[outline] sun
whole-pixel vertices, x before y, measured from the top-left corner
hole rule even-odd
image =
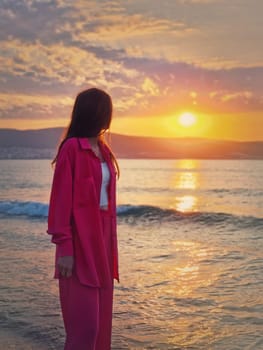
[[[184,112],[186,113],[181,114],[178,119],[178,120],[180,124],[181,125],[185,127],[189,127],[195,124],[196,124],[197,120],[196,116],[193,114],[188,112]]]

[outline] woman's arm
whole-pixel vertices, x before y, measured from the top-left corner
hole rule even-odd
[[[71,275],[71,271],[73,264],[73,256],[72,223],[72,203],[73,181],[73,169],[74,165],[73,162],[72,149],[70,149],[70,143],[66,142],[62,147],[59,153],[56,164],[53,179],[50,198],[48,218],[48,228],[47,233],[52,235],[51,241],[57,245],[58,266],[62,275],[67,276]]]

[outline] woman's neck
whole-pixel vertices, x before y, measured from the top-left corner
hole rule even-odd
[[[91,145],[92,146],[96,146],[98,144],[99,138],[97,137],[88,137],[89,142]]]

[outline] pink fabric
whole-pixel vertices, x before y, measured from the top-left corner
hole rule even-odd
[[[96,288],[83,285],[78,279],[74,269],[72,277],[68,278],[59,278],[60,299],[62,312],[66,333],[66,340],[64,350],[109,350],[111,346],[112,320],[113,290],[113,282],[104,288]],[[108,248],[108,259],[110,267],[112,270],[111,237],[111,233],[110,216],[106,213],[101,212],[101,217],[103,229],[103,239],[104,243]]]
[[[112,235],[112,258],[113,270],[111,273],[107,257],[108,252],[103,242],[103,230],[100,215],[100,209],[99,205],[101,184],[102,178],[100,161],[93,152],[87,138],[70,138],[65,141],[59,153],[54,174],[51,192],[48,219],[48,228],[47,232],[52,235],[52,242],[56,244],[55,278],[60,278],[57,268],[57,260],[59,256],[73,255],[75,259],[75,269],[79,280],[82,284],[93,287],[99,287],[111,285],[113,277],[119,281],[118,264],[118,257],[116,219],[116,172],[111,160],[110,152],[107,146],[100,142],[100,148],[104,158],[108,165],[111,174],[108,190],[110,223]]]

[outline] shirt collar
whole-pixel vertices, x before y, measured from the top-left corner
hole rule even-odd
[[[86,150],[92,150],[91,144],[90,143],[87,137],[80,137],[82,138],[78,138],[80,145],[81,149]],[[103,153],[104,151],[107,155],[109,153],[108,149],[109,148],[105,146],[103,142],[99,141],[99,144]]]
[[[85,150],[92,149],[90,144],[88,138],[84,137],[86,138],[78,138],[81,148]]]

